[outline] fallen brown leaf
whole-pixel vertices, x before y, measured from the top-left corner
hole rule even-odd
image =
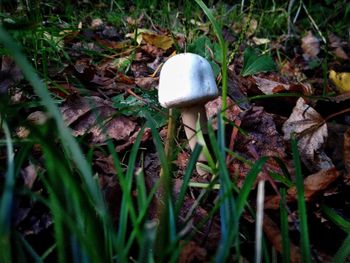
[[[347,183],[350,184],[350,129],[348,129],[344,134],[343,158],[344,162],[345,172],[345,178]]]
[[[83,97],[73,96],[66,100],[66,101],[61,107],[63,118],[66,124],[71,127],[73,136],[81,136],[89,134],[91,143],[104,143],[109,138],[115,139],[121,143],[121,141],[128,141],[130,137],[136,130],[137,124],[124,116],[120,116],[116,115],[117,111],[112,106],[110,101],[102,99],[98,97]]]
[[[282,243],[282,236],[277,224],[267,215],[265,213],[264,217],[263,228],[266,235],[269,240],[272,244],[273,246],[279,253],[283,253]],[[291,254],[290,256],[291,262],[296,263],[301,262],[301,258],[300,249],[297,247],[292,243],[290,243],[290,250]]]
[[[322,170],[314,174],[307,176],[304,180],[304,187],[305,201],[309,202],[317,195],[322,194],[328,187],[332,183],[339,177],[340,173],[336,168],[330,168],[332,169]],[[267,197],[265,203],[265,209],[278,209],[280,201],[280,196],[274,196],[270,197]],[[295,186],[288,189],[286,198],[287,202],[293,202],[297,200],[297,191]]]
[[[306,95],[311,95],[312,93],[312,89],[310,85],[305,84],[301,83],[295,84],[294,83],[290,84],[286,84],[268,79],[255,76],[253,76],[253,77],[256,82],[257,87],[265,94],[273,94],[281,92],[289,91],[294,92],[299,92]]]
[[[144,32],[143,34],[142,32],[142,40],[146,43],[159,48],[166,50],[170,49],[174,43],[174,41],[172,37],[167,35],[160,35],[152,34]]]
[[[185,245],[182,250],[179,257],[179,263],[184,263],[203,262],[207,262],[206,258],[207,254],[207,251],[203,248],[193,241],[191,241]]]
[[[301,158],[305,165],[307,165],[310,170],[314,172],[330,168],[334,166],[332,162],[322,149],[322,147],[328,135],[326,123],[319,113],[306,103],[303,98],[299,98],[295,107],[294,108],[292,113],[287,121],[283,124],[284,139],[289,141],[293,133],[298,140],[298,146]]]
[[[308,31],[306,35],[301,39],[302,43],[301,46],[303,50],[303,56],[305,60],[309,60],[315,58],[316,58],[320,51],[320,43],[319,39],[314,36],[311,31]]]

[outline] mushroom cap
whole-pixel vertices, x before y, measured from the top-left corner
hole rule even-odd
[[[208,61],[204,58],[196,54],[188,53],[182,53],[172,57],[165,62],[160,73],[159,87],[158,92],[159,101],[162,106],[166,108],[177,107],[177,108],[188,107],[198,104],[204,103],[218,96],[218,92],[212,68]]]

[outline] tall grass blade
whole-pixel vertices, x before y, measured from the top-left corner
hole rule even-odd
[[[209,122],[208,125],[208,133],[211,145],[214,153],[219,165],[219,181],[220,185],[219,194],[221,204],[220,205],[221,238],[219,244],[215,257],[215,262],[225,262],[229,256],[232,246],[237,246],[238,238],[238,219],[237,217],[235,200],[233,194],[233,184],[230,177],[226,164],[225,152],[224,127],[221,114],[218,114],[218,122],[217,141],[215,138],[215,134]]]
[[[285,263],[289,263],[290,261],[290,242],[289,233],[288,228],[289,230],[288,223],[288,213],[286,207],[286,192],[285,188],[282,188],[280,192],[281,196],[280,207],[280,223],[281,227],[282,243],[282,262]]]
[[[175,217],[177,218],[179,214],[181,207],[183,204],[186,192],[188,188],[189,182],[191,178],[191,176],[196,165],[197,160],[202,150],[202,146],[200,144],[196,144],[196,145],[191,155],[191,157],[189,161],[183,178],[183,182],[180,189],[180,192],[177,198],[175,205]]]
[[[169,252],[173,253],[175,251],[168,251],[168,248],[171,247],[176,240],[176,228],[174,216],[174,209],[172,201],[172,182],[170,172],[168,160],[164,150],[163,145],[156,127],[156,123],[149,113],[145,111],[145,115],[147,120],[147,125],[151,130],[153,141],[159,157],[163,172],[161,178],[160,177],[161,183],[159,190],[162,198],[158,201],[160,217],[160,223],[158,228],[154,251],[156,252],[156,261],[162,262],[166,262],[169,257]]]
[[[343,242],[341,246],[334,256],[332,260],[332,262],[336,263],[349,262],[347,261],[350,254],[350,234]]]
[[[221,27],[215,18],[212,13],[202,0],[195,0],[197,4],[198,4],[209,19],[213,27],[215,33],[218,39],[221,51],[222,57],[222,70],[221,68],[222,76],[222,106],[223,112],[225,112],[227,107],[227,95],[228,89],[227,76],[228,78],[227,71],[227,43],[226,43],[222,33]]]
[[[253,187],[255,181],[258,175],[262,170],[269,157],[263,157],[256,161],[246,176],[244,183],[238,195],[237,200],[237,215],[240,217],[243,212],[247,202],[248,197]]]
[[[51,96],[47,88],[37,74],[35,70],[22,53],[20,47],[12,39],[8,33],[0,26],[0,43],[8,50],[10,54],[21,69],[23,74],[27,80],[32,86],[37,95],[40,97],[43,104],[46,108],[52,118],[54,119],[59,136],[64,147],[69,156],[74,160],[77,167],[80,172],[91,199],[93,200],[96,207],[96,211],[101,215],[106,216],[106,211],[102,196],[96,181],[93,178],[91,169],[82,152],[76,140],[75,140],[66,126],[62,118],[59,110]]]
[[[0,260],[3,262],[11,262],[11,253],[12,253],[10,232],[12,212],[13,198],[13,194],[15,182],[14,154],[13,144],[12,144],[10,131],[6,121],[1,119],[2,124],[2,128],[4,132],[6,140],[7,156],[7,169],[5,175],[4,185],[3,192],[1,196],[0,205],[0,249],[1,253]],[[2,117],[0,114],[0,118]]]
[[[346,233],[350,234],[350,222],[341,216],[335,211],[331,208],[325,205],[322,205],[321,207],[321,211],[324,212],[327,217],[335,224]]]
[[[295,166],[296,182],[298,210],[299,214],[300,226],[300,234],[302,257],[302,261],[306,263],[311,262],[311,253],[308,229],[307,217],[306,204],[304,196],[304,184],[298,148],[297,141],[294,135],[291,140],[291,144],[293,157],[293,161]]]

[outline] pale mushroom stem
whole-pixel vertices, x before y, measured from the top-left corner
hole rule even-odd
[[[198,140],[197,141],[196,133],[199,131],[196,131],[196,125],[198,118],[200,118],[199,123],[203,134],[207,134],[207,118],[205,109],[204,105],[195,105],[195,106],[182,109],[182,119],[186,136],[189,141],[189,145],[192,151],[193,151],[194,148]],[[202,152],[199,156],[198,161],[203,163],[207,162],[207,160]],[[204,175],[206,173],[204,170],[197,166],[197,171],[200,175]]]

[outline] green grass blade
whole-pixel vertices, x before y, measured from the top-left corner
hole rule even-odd
[[[290,261],[290,242],[289,233],[288,228],[289,230],[288,221],[288,212],[286,208],[286,191],[283,187],[280,192],[281,196],[280,207],[280,223],[281,227],[282,243],[282,262],[285,263],[289,263]]]
[[[230,253],[232,246],[237,245],[238,229],[238,220],[236,210],[236,205],[235,200],[233,194],[233,184],[231,181],[230,175],[227,169],[225,154],[225,140],[224,127],[221,114],[218,114],[218,123],[217,140],[216,140],[214,131],[210,123],[208,123],[208,133],[210,142],[214,153],[219,165],[219,180],[220,184],[219,195],[219,202],[221,202],[219,210],[220,212],[221,234],[221,238],[219,244],[215,257],[215,262],[225,262],[227,258]]]
[[[222,70],[221,68],[222,76],[222,108],[224,113],[227,107],[227,95],[228,89],[227,76],[228,78],[227,71],[227,45],[223,36],[221,28],[217,21],[214,17],[212,13],[202,0],[195,0],[197,4],[198,4],[209,19],[211,23],[213,26],[214,31],[218,39],[221,50],[222,58]]]
[[[185,195],[188,188],[190,179],[194,169],[196,165],[197,160],[202,150],[202,146],[198,144],[197,144],[194,149],[192,153],[183,178],[183,182],[180,189],[180,192],[177,198],[175,205],[175,217],[177,218],[184,201]]]
[[[13,145],[11,140],[11,136],[9,128],[7,124],[4,120],[0,120],[2,121],[2,128],[4,132],[6,140],[7,152],[7,170],[5,176],[5,180],[4,187],[0,202],[0,247],[1,253],[0,260],[3,262],[11,262],[11,256],[12,248],[11,250],[10,230],[12,213],[13,195],[15,181],[15,177],[14,170],[15,170],[14,163],[14,154]]]
[[[337,263],[348,262],[347,260],[350,254],[350,234],[343,242],[341,246],[334,256],[332,260],[332,262]]]
[[[299,154],[297,142],[294,135],[291,140],[292,152],[293,156],[293,160],[295,167],[296,181],[297,197],[299,214],[300,226],[300,234],[302,257],[302,261],[306,263],[311,262],[311,253],[309,237],[308,228],[307,217],[306,204],[304,196],[304,184]]]
[[[96,181],[93,178],[91,169],[84,156],[77,142],[73,137],[63,121],[61,114],[53,99],[51,98],[50,93],[45,85],[38,75],[35,70],[22,53],[20,47],[12,39],[9,34],[0,27],[0,42],[9,52],[17,64],[21,69],[23,74],[27,80],[32,86],[50,115],[54,120],[62,143],[69,156],[74,160],[77,167],[80,172],[88,191],[96,206],[97,212],[104,216],[106,215],[106,211],[102,196]]]
[[[240,217],[243,212],[247,202],[248,197],[253,187],[255,181],[258,175],[262,170],[269,157],[263,157],[254,163],[254,164],[247,174],[243,185],[238,195],[237,200],[237,215]]]
[[[350,222],[342,217],[331,208],[325,205],[322,205],[321,207],[321,211],[335,224],[346,233],[350,234]]]
[[[172,246],[173,242],[176,242],[176,227],[175,223],[172,199],[172,182],[170,172],[170,166],[164,150],[162,142],[156,127],[156,124],[154,120],[148,112],[144,112],[147,119],[147,125],[151,130],[153,141],[159,157],[162,168],[162,173],[160,187],[160,193],[163,199],[158,201],[159,208],[158,208],[160,215],[160,224],[158,229],[157,236],[155,244],[156,260],[161,262],[165,262],[167,258],[167,254],[169,253],[168,248]],[[172,250],[171,253],[175,253]]]

